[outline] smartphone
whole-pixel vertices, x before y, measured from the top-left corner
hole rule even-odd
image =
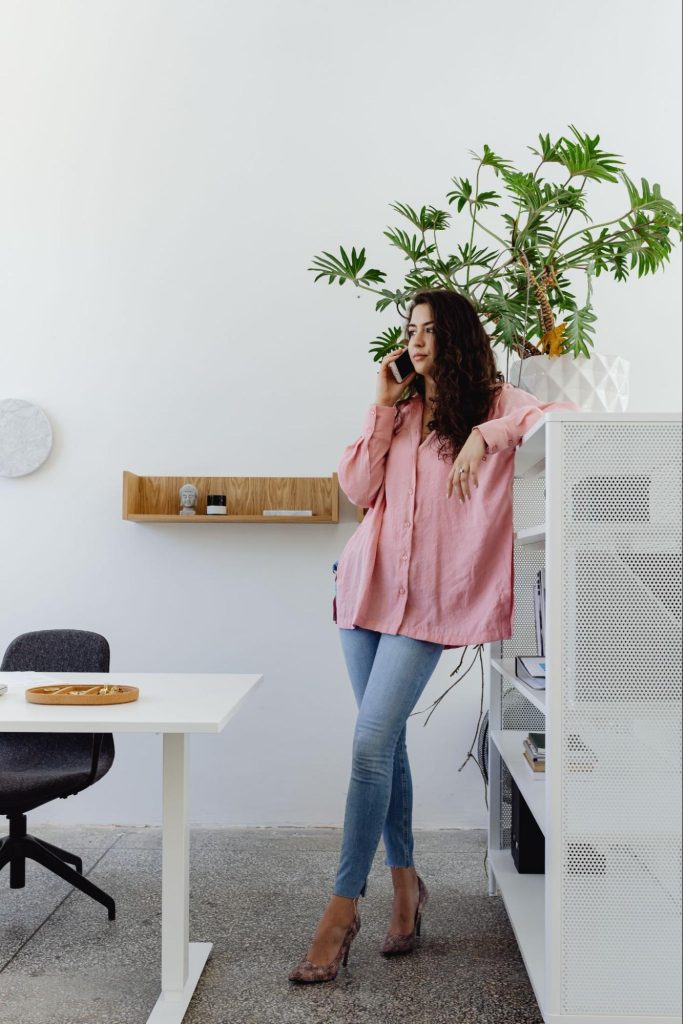
[[[390,362],[390,369],[396,380],[399,383],[403,382],[415,369],[409,354],[407,346],[403,353],[396,359]]]

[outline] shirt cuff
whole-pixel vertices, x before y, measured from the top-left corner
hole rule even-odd
[[[486,453],[489,454],[495,453],[498,449],[498,445],[495,443],[496,439],[496,432],[495,428],[491,429],[489,424],[485,423],[472,428],[479,431],[484,441],[486,448]]]
[[[368,408],[363,426],[362,434],[368,440],[376,433],[389,440],[391,436],[395,419],[395,407],[378,405],[373,403]]]

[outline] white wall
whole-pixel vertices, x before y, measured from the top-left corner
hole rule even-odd
[[[112,670],[261,672],[262,688],[222,735],[193,742],[193,821],[253,825],[342,823],[355,707],[331,613],[333,563],[357,524],[346,498],[339,526],[248,525],[193,527],[131,524],[120,519],[122,469],[143,474],[322,475],[335,471],[343,447],[357,437],[376,382],[368,344],[393,318],[375,315],[372,295],[315,283],[307,268],[315,252],[366,244],[372,266],[401,269],[381,231],[397,221],[389,202],[443,205],[453,177],[472,174],[470,151],[484,145],[528,166],[539,131],[556,137],[574,123],[625,157],[631,178],[646,177],[680,205],[680,14],[676,0],[658,0],[645,18],[640,3],[575,1],[570,12],[542,3],[366,2],[211,3],[140,0],[3,3],[0,39],[0,397],[26,398],[44,407],[53,425],[56,445],[46,465],[29,477],[0,480],[0,651],[18,632],[69,626],[101,631],[112,643]],[[595,283],[599,348],[631,359],[633,410],[671,410],[680,407],[680,254],[677,250],[666,273],[620,285],[604,276]],[[411,720],[416,826],[484,826],[483,780],[472,761],[458,773],[472,739],[479,709],[479,688],[471,677],[445,700],[426,728]],[[115,766],[102,783],[75,799],[48,805],[36,819],[129,823],[159,821],[160,737],[120,738]],[[448,684],[460,653],[446,652],[418,707],[426,707]],[[615,185],[595,190],[598,209],[617,214],[626,193]]]

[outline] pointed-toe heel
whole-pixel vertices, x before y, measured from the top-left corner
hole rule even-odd
[[[428,891],[422,879],[418,876],[419,895],[418,904],[416,910],[413,930],[406,934],[398,934],[387,931],[381,951],[384,956],[394,956],[412,952],[417,944],[416,939],[421,933],[422,913],[428,899]]]
[[[356,908],[355,918],[352,924],[348,927],[338,953],[327,966],[314,964],[304,956],[289,974],[289,981],[304,984],[331,981],[336,978],[341,963],[347,967],[351,943],[360,930],[361,924],[360,917]]]

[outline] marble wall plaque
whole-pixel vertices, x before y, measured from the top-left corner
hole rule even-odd
[[[20,399],[0,399],[0,476],[15,477],[26,475],[34,471],[47,459],[52,447],[52,430],[47,416],[41,408],[27,401]]]

